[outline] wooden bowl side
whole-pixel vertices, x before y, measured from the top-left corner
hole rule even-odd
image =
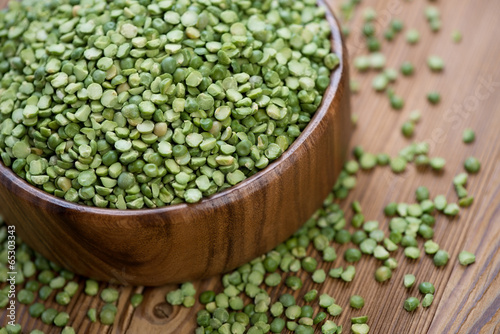
[[[197,279],[228,271],[270,250],[292,234],[319,208],[332,187],[344,164],[351,130],[347,55],[336,20],[329,14],[329,19],[333,27],[332,36],[335,50],[341,58],[341,64],[334,73],[322,104],[309,125],[282,157],[260,172],[236,186],[191,205],[183,204],[163,208],[125,211],[95,208],[69,203],[35,188],[0,164],[0,209],[7,222],[16,226],[16,232],[26,243],[46,257],[81,275],[107,281],[115,281],[123,284],[154,285]]]

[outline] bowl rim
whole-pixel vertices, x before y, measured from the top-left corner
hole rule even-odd
[[[314,130],[318,127],[325,116],[330,111],[329,106],[336,96],[339,89],[339,84],[344,73],[344,53],[343,42],[339,24],[328,4],[323,0],[317,0],[318,6],[322,6],[325,10],[325,17],[328,22],[331,29],[330,41],[332,42],[332,49],[338,57],[339,63],[333,72],[330,77],[330,83],[323,96],[322,102],[305,128],[288,149],[276,160],[260,171],[239,183],[224,190],[207,197],[203,197],[199,202],[193,203],[180,203],[157,208],[128,209],[124,210],[112,208],[103,208],[70,202],[60,198],[32,185],[14,173],[10,167],[6,167],[0,159],[0,175],[4,176],[0,178],[0,182],[11,183],[12,187],[8,187],[12,192],[12,188],[16,188],[27,193],[31,196],[31,201],[36,201],[45,202],[54,207],[59,207],[66,210],[77,211],[81,213],[89,213],[102,215],[123,217],[150,214],[166,214],[180,210],[188,210],[193,208],[202,204],[211,207],[211,204],[221,200],[225,196],[232,195],[238,198],[237,194],[243,190],[249,188],[248,185],[254,181],[265,177],[276,168],[292,158],[293,155],[304,142],[310,137]]]

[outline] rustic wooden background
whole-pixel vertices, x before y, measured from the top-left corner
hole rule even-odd
[[[354,200],[360,200],[366,218],[379,220],[386,229],[388,221],[381,210],[390,201],[413,201],[415,188],[422,184],[428,187],[433,195],[442,193],[451,199],[456,199],[452,184],[453,177],[463,171],[462,162],[472,154],[482,162],[481,172],[469,179],[468,190],[476,199],[471,208],[461,210],[460,215],[452,220],[438,215],[435,239],[452,256],[446,267],[437,270],[428,255],[410,263],[400,251],[396,257],[400,265],[388,283],[379,285],[372,277],[378,262],[365,256],[357,265],[357,276],[351,284],[328,278],[324,284],[316,285],[304,274],[305,284],[298,297],[311,288],[333,295],[344,308],[342,315],[334,320],[349,332],[351,316],[368,315],[371,333],[500,333],[500,76],[499,1],[441,1],[365,0],[360,8],[371,6],[379,13],[378,34],[382,32],[391,18],[402,18],[406,28],[417,28],[421,34],[421,42],[409,47],[404,41],[404,33],[398,35],[393,43],[382,43],[389,67],[397,68],[407,59],[416,65],[416,72],[411,78],[400,77],[395,85],[396,92],[405,98],[406,105],[400,113],[392,110],[385,95],[373,93],[371,81],[375,73],[361,74],[352,69],[351,76],[361,82],[361,93],[353,97],[353,110],[361,117],[350,145],[361,145],[369,152],[385,152],[394,155],[411,141],[401,137],[400,128],[412,110],[419,109],[423,116],[413,140],[430,142],[432,156],[442,156],[448,161],[444,173],[420,172],[410,166],[404,174],[395,177],[387,167],[359,174],[357,186],[342,205],[350,219],[349,203]],[[165,293],[177,287],[170,285],[157,288],[121,287],[116,324],[111,327],[90,323],[85,315],[89,308],[103,306],[99,299],[86,296],[81,289],[65,309],[70,313],[72,326],[80,333],[191,333],[195,327],[196,312],[202,307],[197,303],[192,309],[172,307],[165,303]],[[402,277],[408,273],[416,274],[417,282],[429,281],[434,283],[437,290],[433,305],[427,309],[420,308],[411,314],[403,310],[402,303],[408,296],[419,296],[416,286],[408,292],[402,285]],[[351,57],[367,53],[358,36],[362,25],[362,10],[358,10],[352,24],[352,34],[347,41]],[[48,326],[28,316],[27,307],[19,307],[17,315],[26,333],[37,328],[49,333],[59,333],[60,329]],[[437,5],[441,11],[443,26],[440,32],[432,33],[425,19],[424,8],[430,4]],[[445,71],[440,74],[431,73],[425,63],[429,54],[440,55],[445,61]],[[464,249],[476,253],[477,263],[466,268],[458,264],[457,254]],[[211,289],[220,290],[220,276],[194,283],[200,291]],[[361,294],[367,302],[362,310],[352,311],[347,305],[351,294]],[[468,127],[473,128],[477,134],[476,142],[470,146],[461,142],[462,130]],[[438,90],[442,95],[441,104],[430,107],[425,97],[429,90]],[[130,295],[142,291],[145,296],[143,304],[135,310],[129,304]],[[455,28],[463,33],[463,42],[454,45],[450,36]],[[268,290],[273,298],[292,290],[281,286]],[[345,264],[340,257],[334,263],[323,266],[325,270]],[[336,248],[341,255],[348,245]],[[331,7],[338,7],[338,2],[329,0]],[[54,308],[64,309],[52,301]]]

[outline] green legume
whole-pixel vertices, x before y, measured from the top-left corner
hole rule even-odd
[[[169,292],[166,295],[166,300],[169,304],[174,305],[180,305],[183,303],[184,297],[181,290],[177,289]],[[106,294],[107,300],[104,301],[106,302],[114,302],[118,296],[113,293],[108,297]],[[101,296],[102,298],[102,293]]]
[[[29,313],[31,317],[37,318],[41,316],[41,315],[45,310],[45,306],[41,303],[33,303],[29,308]]]
[[[295,276],[290,276],[286,278],[285,282],[286,286],[287,286],[293,290],[297,290],[301,288],[302,286],[302,281],[299,277]]]
[[[301,314],[301,307],[297,305],[293,305],[289,307],[288,307],[285,312],[286,317],[291,320],[294,320],[299,318]]]
[[[409,312],[411,312],[417,309],[420,303],[418,299],[414,297],[409,297],[404,303],[404,309]]]
[[[52,308],[47,308],[41,315],[41,319],[43,323],[48,324],[52,324],[54,320],[58,313],[58,311]]]
[[[422,307],[426,308],[431,306],[432,302],[433,302],[434,296],[433,294],[426,294],[422,300]]]
[[[25,289],[21,289],[17,294],[17,300],[22,304],[30,304],[34,302],[35,296],[33,292]]]
[[[284,310],[283,304],[279,301],[275,303],[270,307],[270,313],[275,317],[280,317]]]
[[[214,301],[215,299],[215,292],[213,291],[205,291],[201,293],[199,297],[199,300],[201,304],[207,304]]]
[[[459,257],[458,257],[460,265],[466,266],[471,264],[475,262],[476,258],[474,254],[467,251],[463,251],[459,253]]]
[[[480,164],[479,160],[474,157],[470,157],[465,160],[464,165],[465,170],[469,173],[477,173],[480,169]]]
[[[22,329],[20,324],[10,325],[12,324],[7,324],[7,325],[5,328],[6,331],[4,332],[7,334],[20,334],[22,333]]]
[[[327,262],[331,262],[336,260],[337,256],[335,249],[332,247],[326,247],[323,251],[323,261]]]
[[[406,288],[410,288],[414,285],[415,281],[416,280],[414,275],[412,274],[407,274],[404,276],[404,280],[403,283]]]
[[[65,327],[69,320],[69,314],[65,312],[61,312],[54,318],[53,322],[55,326],[60,327]]]
[[[66,281],[63,277],[59,276],[51,280],[51,281],[49,284],[49,286],[53,289],[59,289],[63,287],[66,283]]]
[[[327,309],[328,313],[332,316],[334,317],[340,315],[342,312],[342,307],[336,304],[331,304]]]
[[[425,239],[429,239],[433,237],[434,235],[434,231],[430,226],[423,224],[419,226],[418,233]]]
[[[454,177],[453,182],[455,186],[461,185],[462,186],[466,185],[468,178],[468,174],[466,173],[461,173]]]
[[[359,247],[362,253],[367,254],[373,254],[374,251],[377,245],[377,242],[374,240],[370,238],[367,238],[360,243]]]
[[[344,254],[344,258],[346,261],[347,262],[356,262],[360,260],[362,255],[360,250],[354,248],[350,248],[346,250]]]
[[[404,251],[405,256],[411,259],[418,259],[420,256],[420,251],[417,247],[409,246],[411,247],[406,247]]]
[[[434,202],[436,209],[441,211],[444,210],[447,205],[447,201],[445,196],[443,195],[439,195],[435,197]]]
[[[391,158],[390,164],[391,168],[394,173],[399,173],[403,172],[406,168],[407,162],[404,158],[400,157],[393,157],[395,158]]]
[[[52,289],[48,286],[42,286],[39,291],[38,294],[40,299],[43,300],[47,300],[51,293],[52,293],[53,289]]]
[[[278,318],[274,318],[270,325],[270,331],[274,333],[281,333],[282,331],[285,327],[286,323],[284,319]]]
[[[404,122],[401,128],[402,134],[406,137],[408,138],[413,136],[415,127],[413,122],[407,121],[408,122]]]
[[[143,295],[141,294],[136,294],[132,295],[130,302],[133,307],[135,308],[139,306],[142,303],[143,299]]]
[[[447,204],[443,211],[444,214],[451,216],[456,216],[459,212],[459,206],[455,203],[450,203],[448,204]]]
[[[437,253],[439,249],[439,245],[433,241],[431,240],[429,240],[424,243],[424,247],[426,254],[432,254],[430,255]]]
[[[112,325],[114,322],[116,314],[117,313],[110,309],[102,309],[99,315],[99,319],[102,325]]]
[[[340,278],[342,273],[343,273],[343,268],[341,267],[337,268],[334,268],[330,269],[329,274],[330,277],[335,278]]]
[[[333,334],[338,333],[338,326],[332,321],[330,320],[328,320],[322,325],[321,330],[322,334]]]
[[[430,159],[429,163],[432,169],[439,171],[443,169],[446,163],[445,159],[440,157],[435,157]]]
[[[460,31],[456,30],[454,32],[453,30],[451,37],[452,35],[452,39],[454,43],[460,43],[462,39],[462,35]]]
[[[313,301],[317,298],[318,294],[318,291],[314,289],[313,289],[309,291],[303,296],[304,301],[308,302],[312,302]]]
[[[85,293],[90,296],[94,296],[97,295],[99,288],[99,286],[97,282],[93,280],[87,280],[85,284]]]
[[[281,275],[277,273],[272,273],[265,278],[265,283],[267,286],[271,286],[273,287],[279,285],[281,282]]]
[[[385,55],[379,52],[375,52],[370,55],[369,60],[371,68],[376,70],[380,70],[384,67],[386,63],[386,59]]]
[[[441,99],[441,98],[440,94],[436,91],[432,91],[427,94],[427,99],[430,103],[434,105],[439,103]]]
[[[355,334],[365,334],[369,333],[369,326],[366,324],[352,324],[351,329],[352,333]]]
[[[390,158],[388,154],[384,153],[381,153],[377,155],[377,164],[381,166],[384,166],[389,164],[390,162]]]
[[[75,330],[71,327],[70,326],[66,326],[61,332],[61,334],[75,334]]]
[[[438,250],[435,254],[433,260],[435,266],[442,266],[446,265],[449,259],[449,253],[443,250]]]
[[[97,321],[96,314],[96,309],[94,308],[92,308],[87,311],[87,315],[89,319],[91,322],[95,322]]]
[[[366,169],[366,170],[371,169],[376,166],[377,162],[376,156],[372,154],[368,153],[364,153],[361,157],[360,160],[360,164],[361,168]]]
[[[414,72],[414,67],[412,63],[407,61],[408,62],[403,62],[400,68],[401,73],[405,76],[411,76]]]
[[[375,76],[372,82],[372,87],[377,91],[383,91],[387,86],[389,82],[389,81],[386,75],[384,74],[380,74],[376,76]]]
[[[383,282],[391,278],[392,276],[392,272],[389,268],[385,266],[380,266],[375,272],[375,279],[379,282]]]
[[[363,72],[369,69],[370,65],[370,60],[368,57],[364,56],[359,56],[355,58],[354,59],[354,66],[358,71]]]
[[[326,274],[324,270],[322,269],[319,269],[315,270],[312,276],[313,283],[314,282],[319,284],[324,282],[326,278]]]
[[[320,295],[319,300],[319,305],[324,308],[328,308],[330,306],[335,303],[335,299],[329,295],[325,293],[325,294]]]
[[[417,201],[420,202],[430,198],[430,194],[428,188],[424,187],[425,186],[421,186],[417,188],[415,193]]]
[[[291,295],[286,293],[280,296],[279,300],[283,305],[283,306],[288,308],[289,307],[293,305],[295,305],[295,298]]]
[[[110,288],[106,288],[104,289],[103,289],[100,295],[101,298],[104,302],[109,303],[115,302],[118,298],[119,294],[117,290]]]
[[[313,323],[314,325],[318,324],[322,322],[326,319],[327,315],[325,312],[318,312],[318,313],[313,319]]]
[[[427,63],[430,69],[437,72],[442,71],[444,67],[444,62],[441,57],[435,56],[431,56],[427,59]]]
[[[362,297],[358,295],[354,295],[350,297],[350,306],[353,308],[357,309],[361,309],[364,305],[365,303],[363,297]]]
[[[419,291],[423,294],[434,294],[435,290],[435,288],[433,284],[429,282],[423,282],[419,284]]]
[[[354,324],[365,324],[368,320],[368,316],[364,315],[366,316],[352,317],[351,319],[351,323]]]
[[[339,230],[335,235],[335,241],[340,244],[344,244],[349,242],[351,239],[351,234],[346,230]]]
[[[419,32],[415,29],[411,29],[407,31],[406,35],[406,39],[409,44],[415,44],[419,42],[420,36]]]
[[[353,266],[347,266],[345,270],[341,273],[340,278],[345,281],[347,282],[351,282],[354,278],[355,274],[355,267]]]
[[[376,259],[381,260],[385,260],[389,258],[389,253],[383,246],[377,245],[373,251],[373,254]]]
[[[55,298],[57,303],[61,305],[67,305],[70,303],[71,299],[71,298],[67,292],[64,291],[62,292],[57,293]]]

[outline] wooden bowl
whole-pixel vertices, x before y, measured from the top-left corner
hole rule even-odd
[[[262,171],[233,187],[194,204],[181,204],[155,209],[130,210],[102,209],[74,204],[55,197],[27,183],[4,166],[0,164],[0,210],[7,223],[16,225],[16,234],[36,251],[78,274],[102,280],[130,284],[151,286],[197,279],[228,271],[270,250],[290,236],[319,208],[332,187],[343,165],[350,135],[350,110],[346,52],[338,24],[329,12],[328,18],[332,26],[333,48],[342,61],[332,76],[331,84],[325,94],[322,105],[304,131],[281,157]]]

